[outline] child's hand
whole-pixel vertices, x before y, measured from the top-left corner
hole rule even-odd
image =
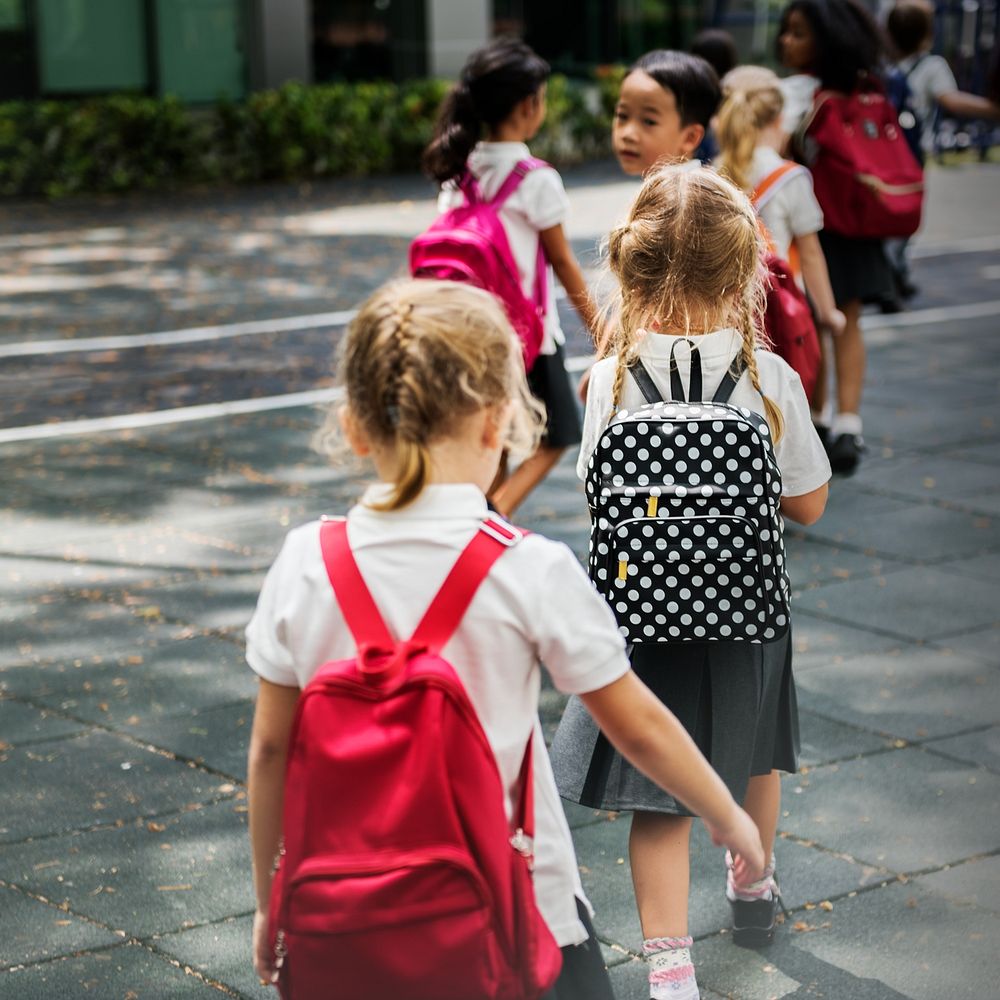
[[[274,957],[268,930],[268,915],[266,911],[258,908],[254,916],[252,936],[253,942],[253,955],[254,967],[261,981],[261,985],[269,985],[275,983],[277,976],[277,970],[274,966]]]
[[[706,826],[713,842],[718,846],[726,846],[734,858],[733,875],[737,887],[757,880],[762,876],[765,865],[765,857],[758,830],[751,818],[744,810],[735,806],[729,823],[724,827],[714,826],[706,821]]]
[[[818,318],[818,324],[821,329],[829,331],[835,337],[840,336],[844,331],[846,327],[846,318],[843,312],[835,308]]]

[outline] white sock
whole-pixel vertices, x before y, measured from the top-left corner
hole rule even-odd
[[[848,413],[838,413],[833,419],[831,426],[831,434],[834,439],[839,436],[844,434],[860,436],[862,433],[862,420],[859,414],[846,412]]]
[[[692,938],[688,936],[676,938],[664,937],[646,939],[643,943],[643,951],[649,965],[649,983],[651,1000],[701,1000],[690,954]]]
[[[733,862],[731,854],[727,849],[725,856],[727,874],[726,897],[731,901],[739,900],[747,902],[759,900],[768,900],[772,899],[776,890],[776,884],[774,879],[775,867],[775,858],[773,852],[768,865],[759,880],[737,888],[733,878]]]

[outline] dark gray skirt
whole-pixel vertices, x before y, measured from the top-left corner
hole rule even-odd
[[[781,639],[767,644],[719,643],[636,644],[631,651],[633,670],[678,718],[738,802],[743,802],[750,776],[767,774],[772,770],[796,772],[799,747],[798,712],[791,660],[791,633]],[[635,810],[691,816],[692,812],[657,786],[621,757],[601,732],[576,696],[569,701],[554,740],[550,754],[560,795],[587,807],[610,810]]]

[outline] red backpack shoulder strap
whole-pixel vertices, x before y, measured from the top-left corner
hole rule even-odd
[[[504,203],[518,188],[528,173],[536,169],[549,166],[548,162],[535,158],[527,158],[517,162],[500,187],[490,203],[498,210]]]
[[[388,650],[394,648],[396,644],[383,619],[360,572],[348,541],[346,519],[322,521],[320,532],[320,543],[326,571],[341,611],[359,649],[366,644]]]
[[[412,645],[426,647],[429,651],[437,653],[446,645],[460,622],[480,585],[494,564],[505,551],[518,543],[524,536],[524,532],[497,518],[491,518],[482,522],[479,529],[461,554],[419,623],[411,640]]]

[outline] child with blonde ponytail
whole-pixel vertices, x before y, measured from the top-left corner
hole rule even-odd
[[[750,196],[766,229],[776,255],[789,263],[800,285],[804,287],[814,308],[818,329],[837,336],[844,331],[845,317],[836,307],[826,263],[818,236],[823,226],[823,214],[813,192],[808,168],[782,158],[779,151],[785,139],[782,123],[783,98],[779,78],[769,69],[757,66],[740,66],[728,73],[722,81],[723,99],[717,119],[717,138],[720,152],[714,163],[719,171]]]
[[[663,400],[712,400],[727,378],[735,380],[727,404],[763,415],[780,479],[780,514],[804,524],[815,522],[825,507],[830,466],[810,419],[809,407],[798,376],[781,358],[763,349],[757,340],[763,302],[760,232],[750,199],[714,170],[664,167],[647,177],[625,223],[610,233],[608,262],[620,288],[611,354],[593,367],[577,474],[591,485],[596,469],[590,461],[609,428],[617,453],[606,458],[632,475],[619,489],[622,518],[636,517],[639,567],[649,565],[673,544],[676,561],[646,590],[643,570],[625,575],[625,557],[604,551],[637,594],[648,617],[618,617],[623,634],[630,635],[632,668],[678,718],[757,825],[769,863],[760,881],[740,887],[729,872],[725,891],[732,905],[736,943],[763,944],[773,937],[778,897],[772,850],[780,806],[780,772],[797,770],[798,726],[789,630],[770,641],[638,640],[655,632],[654,614],[668,621],[695,598],[694,608],[728,635],[745,616],[716,596],[724,567],[689,565],[669,520],[655,524],[670,503],[679,517],[693,518],[680,496],[726,488],[699,480],[713,448],[687,422],[660,436],[655,454],[627,431],[615,436],[617,422],[648,434],[639,410],[648,398],[636,359]],[[557,783],[564,797],[592,808],[633,811],[629,854],[650,977],[650,995],[657,1000],[693,1000],[699,996],[688,936],[689,838],[695,808],[653,786],[606,742],[575,698],[570,700],[551,749]],[[729,463],[729,479],[751,490],[762,463],[747,450]],[[627,498],[653,479],[648,511],[644,493],[637,510]],[[782,561],[780,533],[770,550]],[[658,540],[642,552],[641,536]],[[592,544],[601,553],[598,522]]]

